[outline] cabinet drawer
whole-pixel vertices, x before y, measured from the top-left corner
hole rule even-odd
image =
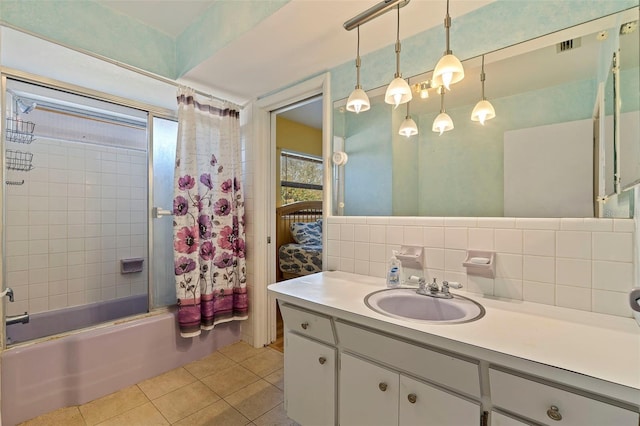
[[[336,325],[336,332],[342,346],[352,351],[386,364],[392,365],[409,373],[454,390],[479,399],[480,397],[479,369],[477,364],[443,353],[435,351],[394,338],[376,333],[338,321]]]
[[[489,370],[490,379],[491,397],[493,405],[513,413],[548,425],[577,426],[600,426],[604,425],[629,426],[638,426],[639,414],[631,411],[580,395],[494,369]]]
[[[328,343],[336,344],[332,319],[324,315],[309,311],[287,304],[281,304],[280,307],[283,318],[284,324],[286,328],[299,334],[308,336]]]

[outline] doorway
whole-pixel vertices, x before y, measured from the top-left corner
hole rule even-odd
[[[275,121],[275,139],[271,145],[275,152],[273,180],[275,235],[271,249],[276,260],[274,267],[275,273],[275,283],[322,270],[322,250],[321,241],[316,241],[321,245],[298,244],[297,237],[291,231],[294,224],[305,223],[305,229],[321,229],[323,190],[323,172],[322,95],[319,94],[271,112],[273,124]],[[275,339],[271,347],[282,352],[284,350],[282,317],[276,304]]]

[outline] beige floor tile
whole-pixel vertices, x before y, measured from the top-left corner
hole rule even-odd
[[[54,425],[77,426],[85,426],[85,422],[77,406],[62,408],[19,424],[21,426],[50,426]]]
[[[249,419],[246,418],[224,400],[220,400],[191,415],[176,423],[174,425],[187,426],[211,426],[215,425],[226,426],[244,426],[250,423]]]
[[[223,398],[237,391],[254,382],[258,381],[261,378],[240,365],[236,365],[229,368],[213,374],[201,379],[202,382]]]
[[[159,376],[154,377],[137,384],[150,400],[155,399],[174,390],[182,387],[196,381],[197,379],[185,369],[181,367],[170,371]]]
[[[150,401],[138,387],[134,385],[114,393],[90,402],[79,407],[81,413],[88,425],[94,425],[135,408]]]
[[[250,420],[254,420],[272,409],[283,401],[283,391],[282,391],[264,380],[260,380],[226,397],[225,400]]]
[[[170,423],[174,423],[200,410],[216,401],[220,400],[220,397],[199,381],[193,383],[173,391],[158,398],[152,401],[155,406]]]
[[[233,360],[239,363],[247,359],[257,355],[267,350],[266,348],[256,348],[244,342],[237,342],[237,343],[221,348],[218,351]]]
[[[168,426],[169,423],[156,408],[151,402],[149,402],[101,423],[97,426]]]
[[[282,368],[264,377],[264,381],[265,380],[270,383],[282,390],[284,390],[284,368]]]
[[[266,348],[265,351],[253,357],[247,359],[240,363],[241,365],[259,376],[264,377],[282,368],[284,364],[284,357],[282,353],[268,348]]]
[[[292,420],[288,418],[286,413],[284,409],[284,404],[280,404],[265,414],[254,420],[254,424],[258,426],[300,426],[299,424]]]
[[[210,355],[197,361],[194,361],[184,366],[185,369],[194,376],[199,379],[228,368],[237,364],[232,360],[219,352],[215,352]]]

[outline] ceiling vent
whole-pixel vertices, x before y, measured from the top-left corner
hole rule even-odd
[[[575,49],[581,46],[581,40],[580,38],[576,38],[574,39],[570,39],[556,44],[556,48],[558,54],[559,53]]]

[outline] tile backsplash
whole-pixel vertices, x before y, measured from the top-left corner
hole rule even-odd
[[[554,218],[550,219],[524,218],[388,217],[328,217],[327,222],[327,249],[328,269],[380,277],[384,277],[391,251],[403,245],[424,246],[424,276],[429,280],[436,279],[461,282],[467,291],[503,298],[527,301],[627,317],[632,317],[626,296],[634,284],[634,238],[635,224],[633,219]],[[463,264],[467,249],[496,251],[496,275],[494,279],[468,275]]]

